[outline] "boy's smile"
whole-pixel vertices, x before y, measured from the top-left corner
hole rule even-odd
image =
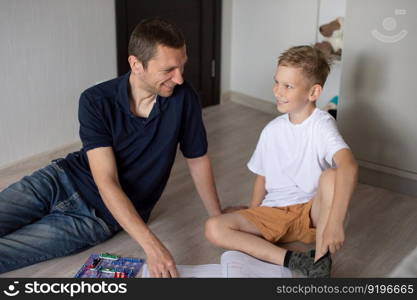
[[[318,98],[314,96],[314,90],[317,85],[313,85],[306,77],[301,68],[280,65],[277,69],[274,79],[273,92],[276,99],[277,109],[282,113],[288,113],[292,122],[296,123],[300,123],[311,114],[315,107],[315,101]]]

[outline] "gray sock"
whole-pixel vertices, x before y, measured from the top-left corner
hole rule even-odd
[[[316,262],[314,262],[315,250],[312,250],[308,252],[303,252],[287,251],[284,261],[284,266],[294,271],[301,272],[304,276],[311,277],[330,277],[331,267],[332,263],[329,251],[328,253],[327,253]]]

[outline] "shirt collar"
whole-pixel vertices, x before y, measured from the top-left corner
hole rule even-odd
[[[129,83],[130,71],[125,74],[121,76],[121,81],[120,81],[118,86],[117,101],[121,109],[121,110],[130,115],[133,115],[130,110],[129,99],[128,95]]]
[[[121,80],[118,86],[117,102],[122,111],[132,117],[137,117],[133,115],[130,109],[129,97],[128,93],[129,87],[129,78],[131,73],[130,71],[125,74],[121,76]],[[152,110],[145,123],[149,123],[156,117],[160,114],[161,111],[165,110],[168,102],[167,100],[172,96],[166,98],[161,96],[157,95],[156,101]]]

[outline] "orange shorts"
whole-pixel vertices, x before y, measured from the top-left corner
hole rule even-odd
[[[287,242],[300,241],[308,244],[314,242],[315,242],[316,230],[313,226],[310,215],[310,211],[312,206],[312,201],[309,202],[285,207],[269,207],[263,206],[236,211],[257,227],[265,239],[271,242]]]

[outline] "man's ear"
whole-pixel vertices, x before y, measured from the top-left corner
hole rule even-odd
[[[315,84],[310,88],[309,95],[309,101],[317,101],[321,94],[323,89],[321,85],[319,84]]]
[[[144,70],[142,63],[133,55],[130,55],[128,58],[128,60],[132,73],[137,74],[142,73]]]

